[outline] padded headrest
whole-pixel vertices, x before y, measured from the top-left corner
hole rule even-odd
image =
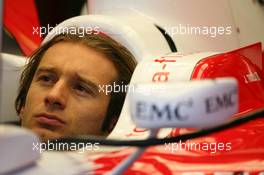
[[[134,56],[138,62],[145,58],[151,55],[162,55],[171,52],[168,44],[163,36],[160,32],[155,26],[153,22],[146,18],[142,17],[138,18],[135,15],[135,20],[131,21],[122,21],[110,16],[98,15],[82,15],[84,16],[79,16],[68,19],[58,25],[51,31],[47,35],[43,42],[44,43],[48,41],[55,36],[61,33],[67,29],[73,27],[77,27],[90,30],[91,29],[99,30],[100,32],[105,34],[118,42],[127,48]]]

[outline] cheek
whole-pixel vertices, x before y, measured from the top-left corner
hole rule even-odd
[[[26,121],[30,120],[32,113],[36,112],[38,110],[38,106],[40,105],[43,100],[42,99],[42,93],[39,91],[35,92],[35,88],[34,87],[30,87],[30,88],[27,95],[25,103],[25,107],[24,105],[23,109],[20,114],[21,114],[20,116],[24,119],[22,120],[26,120]]]
[[[78,104],[78,105],[76,109],[75,114],[79,115],[78,119],[82,121],[98,121],[103,120],[105,116],[107,111],[108,103],[104,102],[100,103],[91,102],[85,105]]]
[[[33,106],[40,104],[42,102],[44,102],[45,95],[46,95],[48,91],[45,89],[38,86],[40,85],[38,85],[34,82],[33,81],[29,89],[26,100],[27,104],[31,105],[31,106],[35,105]]]
[[[27,95],[25,103],[25,106],[24,113],[27,114],[31,108],[35,105],[35,101],[38,99],[35,99],[39,97],[37,96],[35,96],[34,93],[34,89],[30,88]]]
[[[107,110],[109,101],[107,98],[107,100],[95,102],[96,101],[92,101],[90,102],[85,104],[79,103],[75,109],[70,111],[68,111],[72,113],[72,120],[71,118],[72,123],[71,130],[74,131],[78,130],[79,134],[82,133],[95,133],[101,131],[101,127],[105,117]]]

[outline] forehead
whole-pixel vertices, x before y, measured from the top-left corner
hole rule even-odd
[[[84,77],[95,81],[96,84],[107,84],[113,81],[117,76],[117,71],[112,61],[103,54],[96,50],[88,47],[82,44],[69,42],[61,42],[54,45],[47,50],[44,54],[40,62],[38,69],[42,67],[46,67],[56,69],[61,74],[66,75],[70,75],[78,73],[80,75]]]

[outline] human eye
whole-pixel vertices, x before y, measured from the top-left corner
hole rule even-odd
[[[77,94],[82,96],[93,95],[93,91],[86,85],[82,83],[77,83],[73,85],[73,88]]]
[[[47,85],[52,84],[55,82],[55,77],[53,75],[49,74],[41,74],[37,76],[37,81],[39,81],[39,82]]]

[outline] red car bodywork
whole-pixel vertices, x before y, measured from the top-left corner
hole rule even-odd
[[[164,174],[168,175],[173,174],[216,174],[220,172],[230,174],[264,174],[264,119],[258,119],[239,126],[190,141],[187,143],[196,143],[213,146],[217,147],[216,151],[212,151],[212,148],[195,150],[181,149],[183,150],[176,149],[177,143],[151,147],[146,150],[146,151],[124,174]],[[235,77],[239,83],[239,112],[234,117],[239,117],[239,116],[263,107],[264,105],[264,85],[263,78],[264,74],[263,69],[264,68],[263,55],[261,48],[261,44],[258,43],[253,45],[233,51],[208,57],[201,60],[196,66],[192,74],[192,79],[211,79],[219,77]],[[96,170],[94,174],[103,174],[111,170],[135,150],[132,148],[127,148],[119,151],[103,153],[99,154],[93,161],[102,167]],[[192,131],[194,129],[179,128],[174,130],[170,133],[173,136]]]

